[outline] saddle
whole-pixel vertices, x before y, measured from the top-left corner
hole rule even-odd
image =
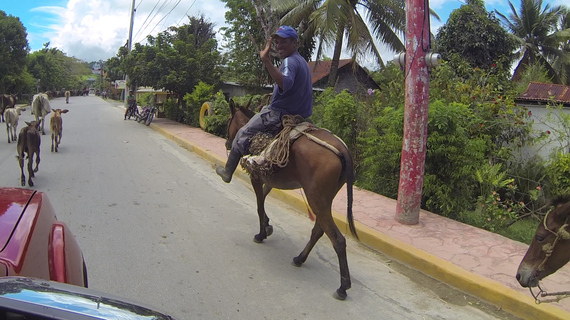
[[[291,144],[295,141],[303,134],[313,141],[328,148],[339,156],[340,152],[336,148],[308,133],[308,132],[321,129],[300,116],[285,115],[282,119],[283,128],[275,137],[268,133],[264,132],[258,133],[251,138],[250,150],[250,154],[242,157],[241,164],[251,177],[262,179],[269,177],[277,170],[286,166],[289,160],[289,153]]]

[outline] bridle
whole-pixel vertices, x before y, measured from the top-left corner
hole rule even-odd
[[[553,210],[549,210],[546,214],[543,220],[543,225],[545,230],[556,236],[555,237],[554,242],[545,244],[542,247],[542,251],[545,252],[545,257],[538,267],[536,273],[544,270],[544,267],[549,257],[551,256],[556,245],[560,239],[566,240],[570,239],[570,233],[566,229],[568,226],[568,222],[570,214],[566,219],[563,225],[555,232],[547,227],[547,220],[548,214]],[[570,295],[570,291],[558,292],[552,293],[548,293],[541,288],[539,283],[538,285],[539,291],[536,295],[532,292],[532,287],[529,287],[531,294],[535,300],[536,305],[542,302],[537,298],[542,297],[551,296]],[[560,297],[558,298],[549,300],[543,302],[557,302],[564,297]]]

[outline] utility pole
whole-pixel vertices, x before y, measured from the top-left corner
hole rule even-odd
[[[402,224],[411,225],[418,223],[422,192],[427,142],[427,138],[429,95],[429,75],[425,59],[429,59],[430,30],[428,1],[422,0],[407,0],[406,52],[405,57],[405,108],[403,141],[401,159],[401,166],[397,204],[395,219]]]
[[[132,1],[131,11],[130,24],[129,33],[129,37],[127,45],[127,56],[130,55],[132,44],[132,37],[134,20],[135,6],[135,0]],[[124,104],[126,108],[127,106],[127,99],[128,77],[125,73],[125,80],[126,86],[124,90]]]

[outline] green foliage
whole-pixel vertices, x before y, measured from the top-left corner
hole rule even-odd
[[[335,94],[333,89],[328,89],[316,97],[314,106],[312,119],[315,124],[329,130],[341,138],[346,144],[356,158],[358,158],[355,153],[358,133],[364,129],[358,125],[363,123],[362,119],[366,118],[365,107],[363,103],[354,95],[345,90],[338,94]],[[358,159],[354,160],[357,164]]]
[[[87,77],[92,75],[91,70],[88,64],[73,57],[69,57],[63,52],[56,48],[49,48],[47,43],[44,48],[34,52],[29,55],[29,61],[28,68],[33,77],[40,80],[39,87],[39,91],[59,91],[64,89],[69,90],[76,90],[81,89],[87,85]]]
[[[508,238],[511,239],[522,242],[529,245],[532,241],[535,235],[536,230],[540,222],[540,219],[535,217],[528,218],[530,219],[519,220],[513,224],[502,228],[496,229],[495,232]]]
[[[474,192],[475,183],[472,174],[481,164],[485,159],[488,149],[485,139],[480,137],[473,136],[469,130],[475,119],[473,112],[468,106],[456,103],[446,104],[440,101],[436,101],[430,104],[428,123],[428,133],[423,195],[422,202],[427,209],[445,216],[455,218],[455,214],[459,211],[468,208],[472,205],[470,199]]]
[[[206,125],[205,127],[205,131],[214,135],[225,138],[226,137],[227,123],[230,114],[229,105],[221,91],[216,93],[215,98],[213,105],[214,110],[214,114],[209,116],[205,120]]]
[[[19,18],[7,14],[3,11],[0,11],[0,56],[2,60],[0,64],[0,93],[13,93],[22,92],[24,86],[29,85],[29,74],[26,70],[26,59],[29,49],[26,30]]]
[[[140,105],[145,106],[150,104],[153,98],[153,93],[149,92],[141,95],[140,94],[137,100],[138,105]]]
[[[385,108],[380,113],[380,115],[373,120],[374,125],[362,133],[358,140],[359,151],[362,155],[362,161],[360,169],[357,173],[358,186],[395,199],[397,197],[399,180],[402,143],[403,123],[404,115],[403,108],[396,109],[392,108]]]
[[[165,101],[163,105],[165,116],[169,119],[182,123],[184,119],[185,114],[181,106],[177,103],[176,99],[175,99],[170,98]]]
[[[186,106],[184,109],[185,112],[184,123],[197,127],[199,126],[199,121],[200,111],[203,104],[205,102],[212,100],[213,96],[214,89],[214,85],[209,85],[203,82],[199,82],[195,87],[192,93],[187,93],[183,98],[185,102]]]
[[[517,48],[518,64],[514,71],[513,80],[518,81],[526,69],[531,66],[537,64],[543,65],[546,69],[550,78],[556,83],[561,83],[565,77],[564,66],[570,64],[570,56],[567,51],[567,44],[570,39],[570,32],[564,24],[565,18],[568,14],[568,8],[563,6],[543,6],[543,0],[520,0],[520,8],[518,12],[513,5],[510,6],[511,13],[508,17],[501,13],[495,10],[505,25],[517,40]]]
[[[455,67],[454,60],[450,57],[455,54],[461,56],[472,68],[477,67],[487,70],[502,62],[501,68],[508,69],[510,66],[512,53],[516,47],[515,41],[501,25],[499,20],[492,14],[488,14],[484,7],[481,3],[468,3],[453,11],[445,25],[439,29],[436,39],[436,49],[441,55],[443,59],[449,61]]]
[[[218,85],[220,77],[220,54],[218,50],[212,23],[207,21],[204,17],[189,17],[190,22],[179,27],[172,27],[160,33],[156,37],[148,36],[146,46],[136,43],[130,55],[122,56],[118,69],[127,74],[132,83],[137,86],[150,86],[156,89],[164,89],[180,97],[191,91],[201,81],[209,84]],[[190,123],[195,123],[193,118],[187,119]]]
[[[565,154],[561,152],[557,152],[552,155],[551,160],[546,168],[546,175],[547,175],[549,194],[554,195],[566,194],[570,193],[570,154],[567,153]]]

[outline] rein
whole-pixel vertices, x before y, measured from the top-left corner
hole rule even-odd
[[[568,221],[570,217],[567,217],[564,223],[558,230],[558,232],[555,232],[547,227],[547,220],[548,214],[552,211],[549,211],[545,216],[543,221],[543,225],[545,229],[551,233],[556,237],[552,243],[553,244],[548,243],[543,245],[542,249],[545,253],[545,257],[538,267],[536,272],[544,270],[544,266],[548,259],[552,254],[554,248],[560,239],[566,240],[570,238],[570,233],[566,231],[566,227],[568,227]],[[570,296],[570,291],[566,291],[560,292],[549,293],[543,290],[538,283],[539,292],[535,295],[533,292],[531,287],[529,287],[531,294],[535,300],[536,305],[542,302],[537,298],[541,297],[552,296]],[[545,302],[556,302],[560,301],[563,297],[558,297],[558,298],[542,301]]]

